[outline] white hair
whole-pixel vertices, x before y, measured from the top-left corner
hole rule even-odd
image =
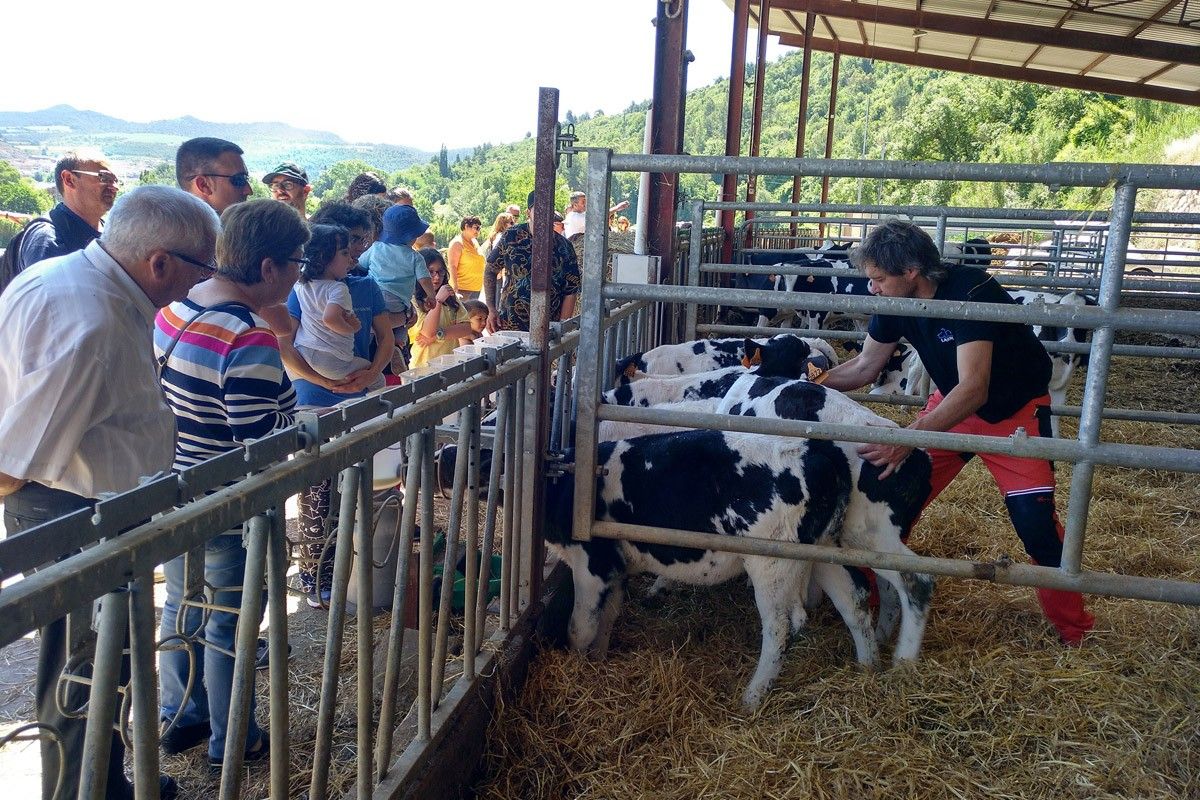
[[[134,261],[142,260],[154,249],[178,250],[190,255],[214,252],[216,240],[220,232],[220,220],[214,210],[202,200],[177,188],[167,186],[151,185],[138,187],[118,198],[111,211],[101,237],[103,244],[116,256]]]

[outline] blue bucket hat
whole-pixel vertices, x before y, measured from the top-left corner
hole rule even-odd
[[[414,207],[406,205],[393,205],[384,212],[383,219],[383,231],[378,240],[386,244],[406,246],[411,245],[414,240],[428,229],[429,224],[420,218]]]

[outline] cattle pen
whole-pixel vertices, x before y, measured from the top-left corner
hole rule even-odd
[[[82,769],[84,797],[100,797],[113,717],[130,743],[138,788],[152,797],[159,768],[155,653],[196,640],[196,630],[156,640],[154,567],[247,520],[247,585],[267,584],[267,593],[245,592],[242,614],[256,618],[265,606],[270,663],[266,682],[254,681],[255,628],[239,628],[230,753],[218,775],[193,781],[193,797],[453,797],[472,788],[482,797],[1187,796],[1198,786],[1200,561],[1196,551],[1200,438],[1195,434],[1200,324],[1193,276],[1185,268],[1127,277],[1129,234],[1140,226],[1200,227],[1200,215],[1143,215],[1134,210],[1139,189],[1200,186],[1200,167],[1095,164],[999,165],[631,155],[577,147],[588,158],[588,210],[581,317],[548,324],[544,297],[535,294],[531,337],[491,340],[389,390],[323,413],[178,474],[157,477],[81,512],[0,542],[0,580],[77,552],[0,590],[0,646],[99,599],[97,656],[91,664],[71,664],[60,682],[89,686],[87,749]],[[709,211],[779,211],[789,227],[804,213],[904,214],[926,219],[941,241],[970,217],[1017,220],[1021,214],[994,209],[870,208],[695,202],[675,285],[609,281],[605,219],[611,175],[615,172],[820,175],[909,180],[1005,180],[1115,188],[1098,268],[1015,276],[1013,284],[1095,291],[1096,305],[1006,307],[869,297],[805,296],[730,288],[721,275],[755,270],[723,262],[704,225]],[[710,322],[707,308],[734,304],[1013,321],[1092,330],[1091,343],[1053,346],[1091,355],[1086,375],[1057,413],[1072,418],[1068,439],[990,438],[601,405],[617,358],[677,339],[765,331]],[[745,539],[594,521],[597,425],[608,419],[862,442],[888,442],[1056,459],[1066,502],[1067,541],[1061,569],[1021,564],[1001,508],[967,479],[931,508],[913,556]],[[748,669],[753,607],[739,583],[634,603],[604,664],[540,645],[558,638],[563,623],[565,568],[547,562],[541,544],[543,478],[575,482],[575,538],[631,539],[943,575],[921,661],[877,674],[857,670],[831,614],[819,612],[790,650],[783,680],[761,711],[747,715],[732,700]],[[329,538],[336,543],[333,591],[313,670],[286,657],[296,597],[287,584],[286,499],[331,476],[341,483]],[[1074,588],[1098,597],[1101,628],[1082,650],[1066,651],[1040,634],[1028,587]],[[252,693],[271,721],[270,769],[248,771],[241,759]],[[32,724],[3,735],[13,745],[57,734]],[[539,119],[539,159],[555,143],[554,116]],[[203,610],[211,588],[193,579],[188,601]],[[403,442],[402,466],[375,458]],[[454,465],[436,455],[439,443],[458,447]],[[180,755],[167,763],[177,774],[198,759]],[[553,186],[553,161],[539,171],[539,185]],[[132,677],[120,676],[127,639]]]

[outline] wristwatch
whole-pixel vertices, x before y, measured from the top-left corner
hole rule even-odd
[[[445,330],[439,327],[436,331],[435,337],[438,342],[444,341],[445,337]]]

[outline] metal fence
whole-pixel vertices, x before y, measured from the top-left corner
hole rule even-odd
[[[160,723],[155,660],[158,649],[188,649],[204,640],[197,630],[184,630],[157,642],[152,588],[157,565],[190,553],[186,603],[207,613],[220,608],[198,570],[205,541],[242,523],[247,557],[243,586],[266,588],[243,593],[239,612],[230,721],[218,792],[210,794],[228,800],[244,796],[244,754],[255,679],[255,648],[264,607],[269,625],[269,797],[287,799],[299,785],[310,800],[331,797],[331,786],[351,784],[347,798],[403,797],[424,767],[428,752],[476,699],[482,680],[492,676],[516,629],[527,625],[544,565],[531,532],[529,496],[542,460],[534,448],[536,378],[543,358],[554,365],[551,442],[555,450],[569,443],[574,419],[577,323],[555,323],[546,352],[532,352],[518,340],[488,348],[408,383],[321,413],[301,412],[297,424],[181,472],[148,480],[136,489],[101,500],[93,510],[81,511],[0,541],[0,580],[26,575],[0,592],[0,648],[100,597],[94,653],[78,652],[59,681],[88,684],[86,747],[80,770],[80,798],[102,798],[114,722],[130,743],[138,798],[158,797]],[[329,477],[340,480],[340,510],[329,519],[334,552],[324,657],[310,772],[296,776],[290,761],[286,574],[285,500]],[[648,303],[606,304],[600,347],[610,358],[651,346],[652,336]],[[435,447],[439,440],[457,443],[442,551],[435,543]],[[332,749],[340,708],[353,707],[355,746]],[[353,618],[357,636],[352,682],[343,679],[341,662],[347,622]],[[404,465],[375,476],[375,455],[404,443]],[[37,737],[58,738],[58,731],[33,723],[11,732],[0,744]],[[415,618],[416,660],[404,664],[406,620]],[[392,613],[381,642],[377,642],[373,619],[380,607]],[[462,563],[460,613],[452,576]],[[121,686],[122,658],[130,660],[131,680]],[[440,595],[434,596],[435,561],[441,564]],[[377,502],[375,488],[399,485]],[[462,764],[461,784],[476,765]]]
[[[1200,313],[1120,307],[1137,191],[1141,188],[1193,188],[1200,184],[1200,168],[1145,165],[1077,164],[1017,165],[613,154],[606,149],[588,150],[588,209],[603,209],[613,172],[768,174],[920,180],[1018,181],[1068,186],[1116,186],[1096,288],[1097,306],[1016,306],[902,298],[807,295],[753,290],[717,289],[702,285],[700,247],[691,246],[686,286],[655,286],[609,283],[595,270],[585,270],[582,308],[581,375],[577,430],[574,536],[581,540],[602,536],[742,552],[984,579],[1003,582],[1200,605],[1200,585],[1185,581],[1096,573],[1081,569],[1094,469],[1100,464],[1200,472],[1200,451],[1103,443],[1099,437],[1116,330],[1200,335]],[[1018,437],[1004,438],[741,417],[600,405],[601,376],[608,374],[597,343],[604,300],[644,300],[679,304],[687,308],[687,332],[717,332],[717,327],[698,324],[697,307],[723,304],[1014,322],[1092,329],[1093,337],[1076,441]],[[620,526],[594,521],[597,424],[606,419],[788,435],[853,442],[873,442],[1074,461],[1061,568],[997,562],[983,563],[845,551],[830,547],[772,542],[639,526]],[[797,210],[791,205],[695,202],[692,207],[692,227],[701,226],[706,210]],[[605,244],[601,212],[589,211],[587,248],[602,253]],[[706,271],[743,270],[741,265],[717,265]],[[995,217],[995,210],[978,210],[979,216]]]

